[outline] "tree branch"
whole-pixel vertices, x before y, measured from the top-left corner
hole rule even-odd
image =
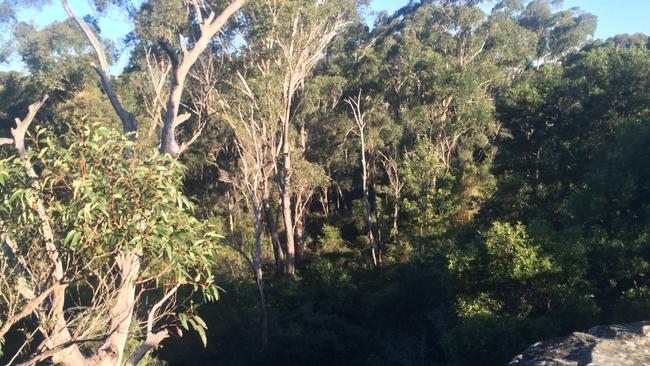
[[[36,297],[32,299],[26,304],[24,305],[22,309],[19,313],[14,315],[9,318],[5,319],[0,330],[0,339],[2,339],[6,333],[10,330],[13,325],[28,316],[38,308],[52,292],[61,285],[55,285],[50,287]]]
[[[153,333],[153,327],[157,313],[160,307],[174,295],[180,286],[181,285],[177,285],[166,293],[161,300],[156,303],[151,309],[148,315],[147,324],[147,335],[144,343],[140,345],[130,357],[125,364],[125,366],[136,366],[144,356],[152,349],[169,336],[167,329]]]
[[[178,59],[176,51],[171,48],[162,47],[170,57],[172,64],[172,76],[170,92],[167,103],[167,107],[163,123],[163,128],[160,149],[161,153],[169,154],[175,157],[181,153],[181,148],[176,139],[176,127],[182,123],[179,113],[182,95],[185,84],[186,78],[191,68],[208,46],[213,37],[219,32],[228,19],[247,3],[250,0],[234,0],[231,4],[224,9],[222,13],[218,16],[213,12],[199,24],[200,35],[194,46],[191,50],[183,50],[182,57],[182,61]],[[192,140],[196,140],[197,135]],[[188,145],[184,146],[185,150]]]
[[[113,87],[112,78],[109,73],[109,67],[107,59],[100,42],[92,30],[84,20],[76,16],[68,4],[67,0],[60,0],[68,16],[74,20],[82,30],[95,52],[100,65],[95,68],[100,77],[103,88],[108,97],[111,104],[121,121],[123,126],[124,133],[133,133],[137,131],[137,121],[134,115],[124,109]],[[130,140],[134,140],[135,137],[132,135]]]
[[[25,135],[27,130],[31,124],[36,114],[40,109],[48,98],[48,96],[46,93],[40,101],[32,104],[28,108],[28,112],[26,116],[22,120],[15,118],[16,127],[11,129],[11,133],[13,137],[13,142],[18,153],[20,157],[25,158],[26,156],[26,152],[24,142]]]

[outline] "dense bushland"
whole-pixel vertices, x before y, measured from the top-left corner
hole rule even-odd
[[[5,49],[25,62],[25,72],[0,73],[2,157],[0,161],[0,231],[3,248],[0,265],[9,280],[0,285],[0,328],[31,299],[24,289],[68,288],[60,294],[60,327],[48,325],[54,295],[47,293],[32,311],[4,332],[3,360],[36,360],[63,347],[73,356],[100,359],[117,327],[109,326],[124,287],[130,285],[132,304],[120,312],[131,314],[117,360],[153,340],[154,353],[142,362],[176,365],[501,365],[535,341],[602,323],[643,320],[650,316],[650,38],[639,34],[592,40],[596,18],[577,9],[562,10],[550,1],[414,1],[394,14],[379,14],[369,27],[365,1],[253,0],[231,10],[226,2],[158,0],[132,4],[127,1],[96,1],[99,17],[120,6],[133,22],[129,65],[115,78],[96,59],[110,61],[113,50],[92,17],[75,18],[40,29],[15,20],[16,2],[6,2],[4,24],[15,32]],[[36,115],[27,151],[16,150],[15,116],[21,124],[30,104]],[[61,277],[50,276],[50,243],[59,249]],[[34,267],[23,267],[16,252],[34,253]],[[144,267],[129,278],[124,257]],[[89,327],[92,319],[106,319],[104,326]],[[55,234],[48,236],[42,223],[50,222]],[[211,28],[222,15],[228,15],[213,33]],[[43,105],[32,104],[47,92]],[[90,290],[94,298],[80,301]]]

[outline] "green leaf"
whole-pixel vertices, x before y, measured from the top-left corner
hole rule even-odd
[[[204,348],[207,347],[207,338],[205,330],[205,328],[195,328],[201,339]]]
[[[200,316],[196,315],[192,317],[200,327],[203,328],[207,329],[207,326],[203,319]]]
[[[189,330],[188,319],[188,315],[184,313],[179,313],[181,314],[178,314],[179,321],[180,321],[183,328],[187,330]]]
[[[82,235],[81,232],[75,232],[74,236],[72,238],[70,243],[70,247],[74,248],[76,245],[80,240]]]
[[[74,230],[70,230],[66,236],[66,238],[64,240],[64,244],[68,245],[69,244],[76,233],[77,232],[73,229]]]

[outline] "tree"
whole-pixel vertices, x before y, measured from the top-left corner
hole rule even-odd
[[[295,213],[292,207],[303,207],[304,195],[296,195],[296,188],[292,182],[294,172],[293,161],[297,144],[296,135],[301,136],[301,131],[295,132],[296,101],[305,82],[335,36],[341,33],[347,22],[351,6],[350,2],[340,1],[315,2],[289,1],[278,3],[267,1],[261,1],[250,6],[246,14],[251,23],[257,25],[248,32],[246,54],[255,58],[257,65],[251,65],[258,69],[248,68],[241,73],[246,78],[260,74],[265,78],[273,78],[277,84],[269,89],[255,89],[251,92],[256,95],[256,100],[263,116],[267,116],[272,123],[279,122],[272,134],[279,137],[274,139],[275,145],[270,149],[274,172],[275,182],[279,195],[285,234],[286,255],[285,272],[291,276],[295,276],[296,240],[296,221],[302,221],[302,217],[294,217]]]
[[[252,268],[259,294],[261,314],[261,348],[265,349],[268,345],[268,316],[266,296],[264,290],[264,282],[262,256],[262,242],[264,217],[264,212],[268,210],[267,205],[269,192],[268,188],[270,175],[273,169],[270,150],[275,147],[272,123],[264,113],[259,113],[257,97],[242,75],[238,74],[240,83],[235,87],[239,94],[239,99],[232,98],[227,102],[221,99],[222,114],[234,133],[234,142],[238,157],[238,166],[240,174],[233,174],[234,179],[229,179],[229,183],[241,191],[248,201],[253,217],[255,249],[251,260],[242,248],[234,242],[234,228],[231,228],[232,246],[247,258]],[[278,244],[274,242],[274,252],[276,260],[276,270],[281,259],[281,249]]]
[[[532,64],[538,67],[547,62],[555,62],[562,59],[571,52],[577,50],[596,29],[597,19],[594,15],[580,11],[578,7],[556,12],[552,12],[552,6],[560,6],[564,1],[534,0],[529,2],[519,15],[517,21],[523,27],[535,33],[538,39],[536,50],[536,56]]]
[[[3,278],[0,290],[3,299],[2,326],[0,338],[24,319],[34,319],[33,328],[23,335],[28,348],[20,348],[18,353],[33,352],[24,363],[32,364],[48,359],[64,365],[110,365],[123,362],[135,364],[161,341],[169,336],[178,320],[188,329],[188,322],[203,334],[205,325],[183,297],[199,289],[207,299],[216,299],[216,290],[210,270],[214,254],[211,242],[216,236],[206,225],[191,216],[191,203],[180,192],[181,168],[179,163],[162,157],[122,160],[122,150],[131,144],[106,128],[94,125],[80,128],[78,142],[61,142],[39,129],[35,136],[35,152],[25,149],[25,134],[36,114],[47,98],[29,107],[29,113],[12,130],[12,139],[3,139],[1,143],[14,145],[18,155],[1,161],[2,173],[1,179],[3,208],[0,212],[3,250],[0,260]],[[127,341],[139,337],[145,338],[132,354],[124,354]],[[38,332],[42,341],[34,347],[28,347]],[[74,306],[65,306],[66,299],[74,299]]]
[[[218,15],[210,9],[207,3],[193,0],[183,2],[192,18],[189,23],[195,23],[199,30],[193,33],[194,37],[189,39],[178,33],[178,46],[174,46],[170,38],[160,38],[156,41],[169,57],[171,68],[170,86],[167,99],[160,143],[160,151],[176,157],[190,146],[200,135],[202,128],[198,129],[189,140],[181,144],[177,143],[176,129],[191,117],[190,113],[180,114],[181,99],[185,88],[186,79],[193,65],[198,61],[213,39],[231,17],[249,1],[247,0],[235,0],[231,3]],[[125,134],[137,131],[137,122],[133,114],[125,110],[114,90],[112,78],[109,72],[109,64],[104,50],[100,41],[86,21],[76,16],[68,4],[67,0],[60,0],[69,17],[77,23],[92,46],[99,64],[96,68],[101,80],[103,88],[122,123]],[[169,0],[158,4],[151,4],[154,8],[169,5]],[[154,34],[160,30],[150,29]]]
[[[371,246],[371,250],[374,267],[382,267],[382,248],[379,235],[374,233],[373,224],[373,212],[370,204],[368,180],[369,180],[369,163],[366,157],[367,150],[366,141],[366,132],[367,128],[366,113],[362,111],[361,92],[359,92],[357,99],[347,98],[346,102],[349,106],[353,114],[357,130],[356,133],[360,140],[360,149],[362,172],[362,180],[363,200],[365,212],[365,220],[367,227],[367,231]]]

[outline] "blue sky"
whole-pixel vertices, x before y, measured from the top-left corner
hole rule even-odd
[[[638,32],[650,35],[650,0],[565,0],[563,8],[567,8],[576,6],[598,16],[598,28],[594,37],[605,39],[619,33],[634,33]],[[113,11],[101,18],[100,25],[104,36],[113,40],[120,50],[123,46],[121,39],[131,29],[126,15],[117,11]],[[52,5],[39,10],[29,10],[23,11],[19,14],[20,20],[36,23],[40,28],[54,21],[59,21],[65,19],[66,15],[58,1],[53,1]],[[391,13],[408,3],[408,0],[371,0],[371,6],[374,11],[387,11]],[[77,15],[84,15],[91,12],[88,0],[70,0],[69,3]],[[20,63],[15,60],[9,64],[0,65],[0,71],[11,69],[21,69]],[[123,57],[111,71],[119,72],[125,63],[127,57]]]

